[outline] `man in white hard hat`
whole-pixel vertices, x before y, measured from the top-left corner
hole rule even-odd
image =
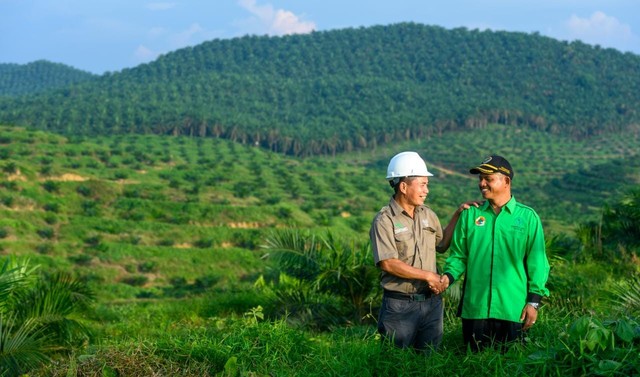
[[[378,330],[384,339],[391,339],[396,346],[404,348],[409,347],[419,350],[437,347],[442,339],[443,329],[443,308],[442,299],[438,294],[445,288],[441,284],[436,265],[436,251],[443,252],[447,250],[450,242],[455,224],[461,212],[471,205],[479,205],[474,202],[464,203],[457,209],[444,231],[435,212],[423,204],[429,192],[429,177],[434,176],[428,170],[424,160],[415,152],[402,152],[392,158],[388,166],[386,178],[395,191],[388,205],[382,208],[373,220],[370,235],[375,263],[381,269],[381,285],[384,291],[382,304],[378,320]]]

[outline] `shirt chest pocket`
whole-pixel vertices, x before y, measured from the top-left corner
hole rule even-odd
[[[412,259],[415,253],[415,243],[413,233],[407,230],[407,231],[398,232],[394,236],[396,244],[396,248],[398,252],[398,258],[402,261],[406,262]]]
[[[426,226],[422,228],[422,232],[424,245],[428,250],[435,248],[436,244],[436,229],[433,228],[429,226]]]

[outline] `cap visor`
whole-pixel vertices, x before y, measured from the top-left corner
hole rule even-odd
[[[493,169],[488,169],[480,167],[477,167],[470,169],[470,173],[473,174],[492,174],[497,172],[497,170]]]

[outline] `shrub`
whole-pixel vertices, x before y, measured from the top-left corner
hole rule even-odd
[[[144,273],[155,272],[157,269],[157,262],[149,261],[144,261],[146,262],[139,263],[137,269],[140,272]]]
[[[41,243],[36,246],[36,250],[39,254],[43,254],[47,255],[52,253],[54,249],[53,245],[50,243]]]
[[[10,162],[5,163],[2,169],[3,171],[4,172],[8,174],[14,174],[18,171],[18,167],[16,163],[12,161],[8,161]]]
[[[208,248],[212,247],[214,242],[212,238],[202,238],[197,240],[192,244],[196,247],[199,248]]]
[[[56,224],[58,222],[58,218],[55,214],[51,213],[45,213],[45,215],[43,217],[44,220],[47,224],[52,225]]]
[[[95,200],[84,200],[81,204],[82,212],[85,216],[94,217],[96,217],[100,215],[100,211],[99,202]]]
[[[43,208],[44,210],[49,212],[58,213],[60,209],[60,205],[59,204],[54,202],[55,203],[48,203],[43,206]]]
[[[40,228],[42,229],[38,229],[36,232],[40,237],[46,239],[50,239],[54,238],[55,234],[55,233],[54,229],[50,228]]]
[[[53,169],[52,168],[50,165],[45,165],[40,168],[39,173],[44,176],[52,175],[51,174]]]
[[[7,207],[9,208],[13,206],[14,200],[15,199],[11,196],[3,196],[1,200],[2,204]]]
[[[76,254],[78,255],[73,255],[68,257],[67,259],[73,263],[82,266],[86,266],[90,265],[93,259],[93,257],[89,255],[85,254]]]
[[[221,280],[221,276],[211,275],[206,275],[201,277],[200,277],[195,280],[193,285],[195,289],[195,290],[200,291],[205,291],[204,290],[213,286]]]
[[[12,191],[18,191],[18,185],[16,181],[4,181],[0,183],[0,186],[5,187],[7,190]]]
[[[140,189],[136,187],[128,187],[124,189],[123,195],[124,197],[129,198],[140,198],[141,196]]]
[[[81,195],[85,197],[89,197],[92,193],[92,192],[91,188],[86,185],[82,184],[83,185],[79,185],[76,189],[76,192]]]
[[[60,185],[59,182],[48,180],[44,182],[42,186],[47,192],[54,193],[58,193],[60,189]]]
[[[148,277],[143,275],[134,275],[123,278],[121,281],[126,284],[133,286],[142,286],[148,282]]]
[[[282,206],[281,206],[277,208],[276,213],[279,218],[283,219],[287,219],[291,218],[293,212],[291,208]]]
[[[165,246],[169,247],[174,245],[175,244],[175,240],[172,238],[164,238],[157,241],[157,243],[158,246]]]
[[[114,179],[117,180],[124,180],[128,178],[128,174],[125,172],[121,171],[114,173]]]
[[[102,236],[99,234],[94,234],[84,238],[83,240],[85,244],[91,247],[94,247],[98,245],[102,242]]]

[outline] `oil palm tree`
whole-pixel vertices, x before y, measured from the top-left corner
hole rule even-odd
[[[273,234],[268,238],[265,247],[269,252],[269,257],[275,260],[282,274],[280,287],[276,286],[276,296],[281,307],[306,308],[297,312],[313,317],[317,321],[327,324],[333,324],[335,320],[341,318],[343,322],[360,323],[367,312],[369,302],[378,292],[378,271],[374,266],[370,245],[357,246],[337,240],[330,232],[326,238],[292,229]],[[295,285],[291,280],[295,278]]]
[[[616,308],[623,313],[640,318],[640,277],[636,276],[616,283],[610,289],[611,293],[610,300],[613,304],[612,307]]]
[[[55,353],[67,352],[87,339],[89,331],[79,320],[78,315],[89,308],[93,295],[86,285],[63,274],[57,274],[46,276],[36,273],[37,267],[29,267],[28,259],[20,261],[10,258],[0,259],[0,376],[18,375],[38,366],[49,359]]]

